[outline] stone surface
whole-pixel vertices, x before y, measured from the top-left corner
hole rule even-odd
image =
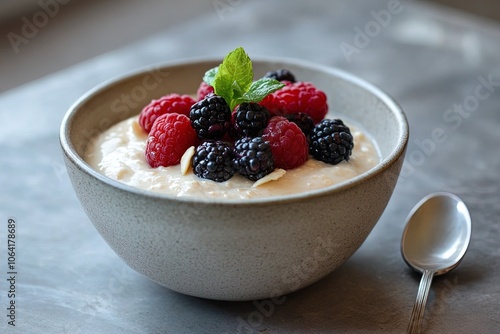
[[[426,315],[426,331],[433,333],[497,333],[500,314],[500,234],[500,193],[498,175],[500,156],[496,151],[499,144],[500,116],[499,26],[411,1],[222,1],[213,2],[226,5],[136,44],[96,58],[0,95],[0,154],[0,209],[2,221],[0,227],[0,308],[7,315],[7,220],[12,217],[17,223],[16,327],[9,326],[5,314],[0,321],[0,331],[8,333],[241,333],[401,333],[405,330],[415,298],[420,277],[409,270],[400,256],[400,241],[406,215],[422,196],[435,191],[450,191],[459,195],[469,207],[473,220],[473,235],[469,250],[460,266],[446,276],[436,278],[431,288]],[[403,106],[410,123],[410,143],[402,175],[387,209],[362,247],[339,269],[313,286],[278,299],[243,303],[217,302],[184,296],[161,287],[128,268],[108,247],[90,223],[77,200],[64,168],[58,141],[59,124],[67,108],[88,89],[118,74],[166,60],[209,55],[221,56],[237,46],[244,46],[250,55],[281,56],[304,59],[342,68],[371,81],[389,93]],[[358,32],[367,29],[366,38]]]

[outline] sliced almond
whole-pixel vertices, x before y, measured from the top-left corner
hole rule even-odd
[[[132,122],[132,129],[135,135],[136,135],[139,137],[146,136],[147,134],[144,130],[139,123],[137,119]]]
[[[188,172],[191,166],[192,157],[193,157],[195,152],[195,148],[194,146],[190,146],[185,152],[181,158],[180,164],[181,166],[181,171],[182,175],[186,175]]]
[[[269,182],[274,181],[279,179],[284,175],[286,174],[286,170],[282,169],[275,169],[274,171],[262,178],[256,181],[252,186],[253,187],[257,187]]]

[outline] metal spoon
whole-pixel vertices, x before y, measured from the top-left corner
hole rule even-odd
[[[415,304],[413,308],[407,333],[420,333],[423,316],[431,283],[434,276],[444,274],[455,268],[459,264],[467,249],[470,241],[472,226],[469,212],[463,201],[456,195],[444,192],[437,192],[424,197],[411,211],[406,221],[406,226],[403,233],[401,247],[402,256],[408,265],[415,270],[423,274],[419,287]]]

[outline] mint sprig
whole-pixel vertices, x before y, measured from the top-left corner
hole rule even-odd
[[[203,78],[203,81],[211,86],[213,85],[213,82],[216,75],[218,71],[218,67],[215,67],[207,71],[206,72]]]
[[[269,94],[285,86],[275,79],[267,78],[262,78],[254,82],[253,80],[254,74],[251,60],[242,47],[239,47],[229,53],[220,65],[207,71],[202,79],[214,88],[214,92],[225,99],[232,111],[235,106],[244,102],[253,102],[257,103],[261,101]]]

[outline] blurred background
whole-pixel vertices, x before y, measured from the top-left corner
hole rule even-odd
[[[197,18],[208,13],[214,13],[217,5],[223,6],[227,3],[237,3],[250,0],[231,0],[231,2],[215,0],[148,0],[144,1],[124,0],[0,0],[0,7],[0,83],[0,92],[2,92],[104,53],[124,46],[154,34],[165,33],[169,28],[189,21],[195,24]],[[496,21],[500,20],[500,0],[419,0],[424,3],[431,3],[475,16],[482,20]],[[222,7],[221,10],[231,10]],[[284,12],[276,15],[286,15]]]

